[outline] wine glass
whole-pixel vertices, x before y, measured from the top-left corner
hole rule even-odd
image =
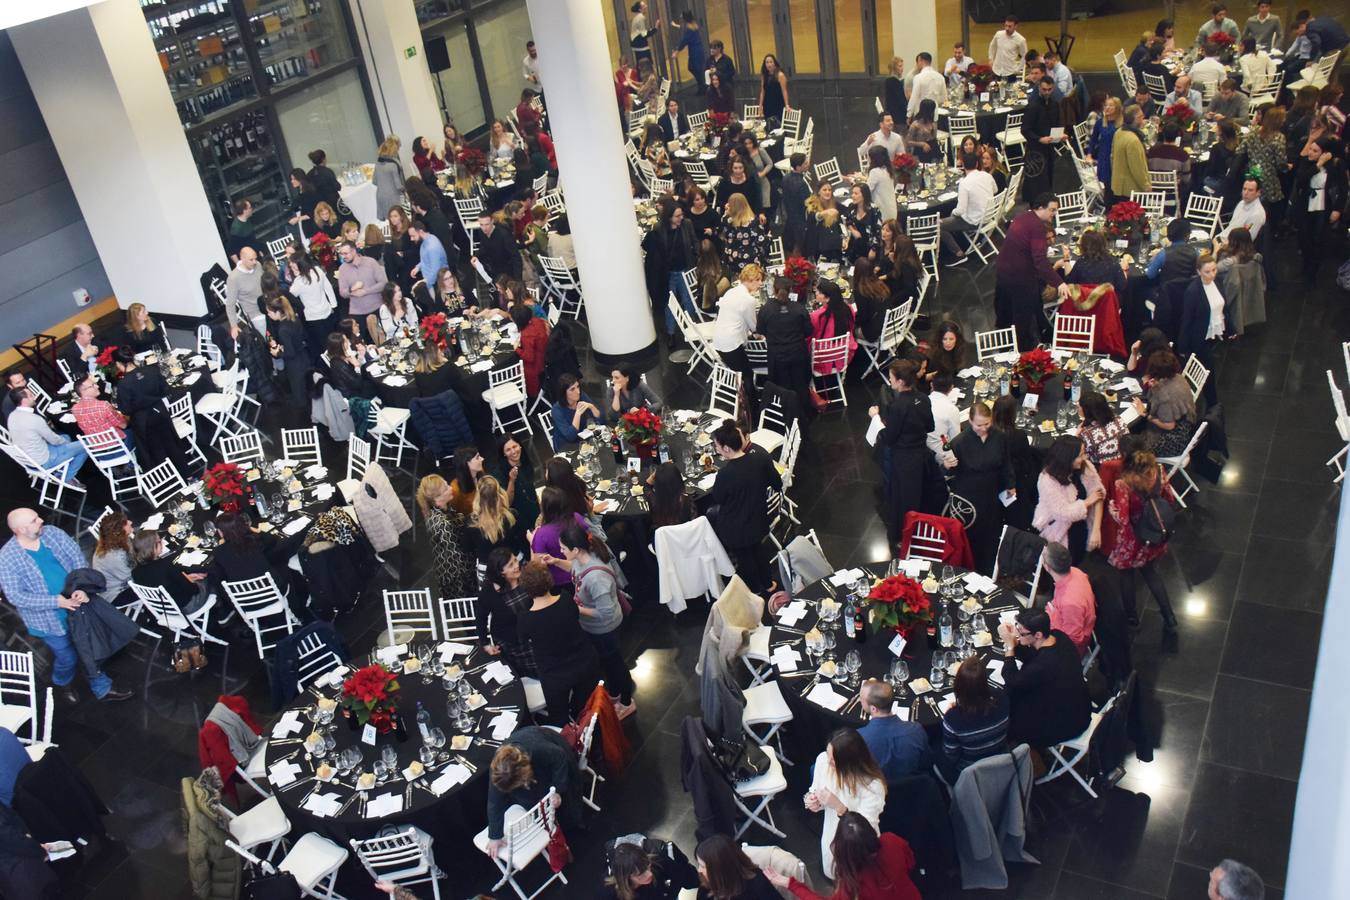
[[[890,680],[893,686],[898,688],[906,684],[909,680],[910,675],[907,663],[902,659],[896,659],[892,661],[890,669]]]
[[[386,744],[381,749],[380,754],[381,760],[385,763],[386,769],[392,773],[397,771],[398,761],[398,757],[397,750],[390,744]]]
[[[335,752],[336,748],[336,737],[330,732],[324,735],[323,742],[325,750],[325,754]]]
[[[457,691],[465,706],[469,706],[469,699],[473,693],[473,686],[467,678],[462,678],[457,687]]]
[[[203,525],[203,539],[202,543],[207,547],[214,547],[217,540],[217,530],[214,522],[208,519]]]
[[[848,681],[850,685],[856,684],[858,680],[858,673],[861,667],[861,659],[858,650],[850,650],[845,657],[844,667],[848,675]]]
[[[964,626],[956,629],[955,640],[955,645],[956,651],[962,659],[965,657],[965,652],[968,642],[968,637]]]
[[[833,659],[837,641],[835,634],[832,630],[828,630],[823,633],[824,659]]]
[[[373,767],[373,771],[375,775],[377,783],[384,783],[388,778],[390,774],[389,768],[382,758],[377,758],[374,762]]]
[[[933,652],[931,663],[929,679],[930,683],[935,690],[940,690],[944,687],[946,672],[945,667],[943,663],[944,655],[941,651]]]
[[[449,758],[449,753],[443,749],[447,740],[445,733],[440,727],[435,727],[430,730],[429,735],[431,745],[438,751],[437,756],[438,760],[444,761]]]
[[[424,767],[429,767],[435,762],[436,756],[436,751],[429,741],[423,743],[419,750],[419,758]]]
[[[271,499],[271,519],[275,525],[285,519],[287,512],[287,500],[284,494],[280,493],[275,493]]]

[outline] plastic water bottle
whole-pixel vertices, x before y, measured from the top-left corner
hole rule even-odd
[[[940,635],[940,642],[943,647],[951,647],[954,643],[954,624],[952,618],[949,613],[944,612],[939,621]]]
[[[423,705],[421,701],[418,701],[415,717],[418,729],[424,742],[429,739],[431,718],[429,711]]]

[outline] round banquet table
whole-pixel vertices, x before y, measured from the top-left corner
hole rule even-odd
[[[1127,426],[1137,418],[1131,400],[1143,394],[1138,381],[1129,377],[1120,364],[1098,354],[1072,354],[1065,351],[1051,350],[1061,366],[1072,365],[1075,379],[1103,394]],[[1046,380],[1035,410],[1019,409],[1017,426],[1027,432],[1034,446],[1046,449],[1059,435],[1076,435],[1081,423],[1076,402],[1064,398],[1062,374]],[[1000,395],[1003,376],[1020,355],[1015,351],[1007,351],[959,371],[956,385],[961,393],[958,402],[964,421],[970,408],[977,399],[991,405]],[[1026,393],[1024,388],[1020,400]]]
[[[174,400],[186,393],[192,394],[194,404],[208,393],[218,390],[210,376],[214,370],[206,357],[199,355],[186,348],[177,348],[164,358],[162,366],[158,353],[154,363],[145,360],[139,365],[159,365],[168,387],[167,399]],[[75,401],[72,384],[68,383],[55,392],[52,402],[43,413],[54,431],[72,436],[78,435],[80,431],[69,408]],[[115,401],[115,394],[111,393],[107,383],[100,374],[101,398]]]
[[[456,366],[459,371],[456,387],[467,398],[466,406],[490,387],[488,372],[511,365],[519,359],[514,349],[519,335],[514,325],[507,318],[487,317],[473,320],[476,325],[472,339],[462,336],[463,315],[446,319],[452,331],[451,344],[447,364]],[[419,335],[388,340],[377,349],[378,357],[367,366],[367,371],[375,381],[380,399],[388,406],[407,409],[411,400],[419,395],[415,380],[415,365],[423,342]]]
[[[940,218],[951,215],[957,205],[960,174],[958,170],[949,169],[942,173],[941,179],[933,178],[933,184],[923,183],[897,187],[897,219],[904,229],[910,216],[937,213]],[[835,189],[836,204],[850,212],[853,204],[850,197],[852,183],[865,183],[865,177],[857,172],[843,179],[847,183]]]
[[[836,727],[857,727],[865,723],[858,690],[867,679],[890,680],[893,660],[903,659],[909,669],[909,680],[895,687],[897,713],[933,732],[941,728],[940,702],[950,695],[952,675],[948,674],[941,689],[929,683],[935,649],[930,638],[907,641],[899,658],[891,649],[894,631],[869,628],[863,643],[849,636],[841,617],[833,656],[840,664],[850,651],[857,650],[862,662],[856,677],[848,681],[841,665],[834,681],[818,672],[820,658],[809,655],[804,634],[814,628],[827,630],[820,616],[821,599],[829,598],[842,605],[849,604],[854,583],[833,584],[840,572],[810,584],[796,594],[792,603],[779,610],[770,633],[771,655],[794,650],[798,658],[792,672],[777,660],[773,663],[784,698],[794,711],[794,742],[818,748]],[[950,567],[959,593],[944,601],[936,591],[928,593],[933,605],[935,626],[945,610],[953,617],[954,633],[964,625],[973,633],[977,619],[983,619],[988,629],[989,643],[966,648],[988,662],[1002,660],[1002,644],[996,633],[1001,616],[1022,609],[1022,599],[1016,592],[991,586],[960,567]],[[868,564],[850,571],[865,578],[868,586],[889,573],[912,565],[913,577],[923,580],[929,572],[938,580],[946,568],[916,559]],[[811,696],[826,684],[835,695],[838,708],[833,710]],[[794,607],[806,613],[791,626],[784,625],[783,616]],[[968,600],[969,622],[962,623],[958,608]],[[1002,690],[1001,683],[990,669],[993,689]],[[936,647],[943,652],[955,652],[953,648]],[[977,584],[969,587],[966,577]]]
[[[394,733],[378,736],[375,748],[360,741],[361,732],[350,727],[340,708],[330,727],[337,745],[328,759],[350,747],[360,748],[363,758],[360,768],[346,775],[337,774],[325,785],[313,777],[318,762],[307,753],[302,740],[313,728],[306,714],[318,697],[337,699],[341,687],[312,687],[289,706],[273,726],[264,757],[270,785],[274,764],[289,762],[300,767],[296,780],[273,791],[297,835],[315,830],[346,848],[349,840],[372,837],[384,826],[414,825],[432,836],[438,862],[453,884],[466,867],[455,864],[467,853],[475,853],[471,838],[486,825],[487,769],[501,741],[492,738],[492,722],[500,715],[516,714],[519,726],[530,724],[523,688],[518,678],[501,685],[485,677],[484,666],[495,660],[475,647],[467,657],[455,656],[466,678],[486,702],[470,715],[474,725],[463,733],[455,729],[447,710],[448,691],[439,678],[424,684],[421,672],[399,675],[398,707],[409,733],[400,743]],[[410,782],[398,772],[366,793],[355,789],[356,771],[370,772],[383,746],[395,747],[401,774],[416,759],[423,744],[414,718],[419,700],[431,716],[431,727],[440,728],[448,739],[437,761],[421,776]],[[304,806],[309,793],[316,791],[335,797],[341,804],[332,816],[319,815]],[[455,764],[471,770],[467,779],[437,795],[429,786]],[[368,815],[367,804],[387,794],[402,798],[402,810],[381,816]],[[300,728],[281,738],[273,736],[289,718],[299,721]],[[451,740],[460,735],[470,738],[467,748],[452,751]],[[354,854],[343,871],[355,874],[361,871]]]
[[[949,103],[937,107],[938,130],[949,131],[950,115],[954,113],[974,113],[976,118],[976,127],[980,143],[991,145],[997,144],[996,137],[1004,128],[1008,113],[1025,109],[1028,100],[1024,97],[999,101],[997,97],[991,96],[990,102],[980,102],[976,99],[967,99],[959,103]]]

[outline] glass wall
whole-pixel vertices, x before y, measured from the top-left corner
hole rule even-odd
[[[794,54],[794,75],[820,74],[820,60],[819,35],[815,14],[814,0],[788,0],[790,24],[792,30]]]
[[[502,118],[519,103],[522,90],[528,86],[522,74],[522,64],[532,32],[525,0],[448,0],[449,12],[424,24],[423,42],[445,37],[450,67],[433,75],[443,115],[468,135],[484,127],[490,119]]]
[[[345,162],[366,162],[373,156],[377,143],[366,106],[359,75],[353,71],[346,71],[334,77],[318,82],[278,101],[276,111],[292,167],[311,168],[307,155],[313,149],[324,149],[332,169],[340,170]]]
[[[525,46],[532,34],[525,0],[507,0],[475,17],[475,26],[494,117],[502,118],[519,103],[521,91],[525,86],[522,74],[522,60],[526,53]]]
[[[475,72],[466,25],[462,21],[438,35],[445,39],[450,68],[434,74],[440,103],[447,120],[454,123],[461,133],[468,133],[485,126],[486,120],[481,94]]]
[[[766,54],[777,54],[777,50],[773,22],[773,10],[774,0],[747,0],[747,11],[750,28],[751,46],[751,57],[742,68],[748,74],[759,71],[763,59]]]
[[[833,0],[836,44],[838,49],[838,70],[841,74],[862,73],[866,70],[862,16],[860,0]]]

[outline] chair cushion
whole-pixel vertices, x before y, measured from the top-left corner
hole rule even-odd
[[[349,854],[347,850],[327,839],[313,832],[303,834],[277,868],[293,875],[302,888],[309,889],[325,878],[329,873],[337,870],[346,860]]]
[[[757,685],[744,689],[745,708],[743,718],[743,723],[750,724],[783,722],[792,721],[793,715],[787,704],[776,681],[769,681],[762,685]]]
[[[518,404],[524,404],[527,400],[526,395],[513,383],[505,383],[489,389],[482,392],[482,399],[497,409]]]
[[[271,796],[229,821],[229,829],[234,840],[246,849],[281,838],[290,832],[291,824],[286,817],[276,797]]]
[[[545,830],[539,828],[523,845],[511,847],[510,866],[515,870],[522,870],[548,846],[549,836]],[[511,824],[522,816],[528,815],[528,811],[520,805],[512,805],[504,812],[504,834],[509,833]],[[489,831],[485,828],[473,838],[474,846],[482,852],[486,852]],[[498,864],[502,862],[499,857]]]
[[[173,424],[175,432],[180,439],[185,439],[191,436],[192,432],[192,428],[190,424],[178,419],[173,419]]]
[[[233,407],[234,399],[223,393],[208,393],[200,398],[195,405],[196,412],[203,414],[213,413],[218,414],[230,411]]]
[[[753,444],[772,454],[781,447],[785,439],[784,435],[770,429],[758,429],[750,434],[750,439]]]
[[[33,718],[30,707],[7,704],[2,704],[0,708],[0,725],[12,732],[16,732]]]
[[[377,414],[375,426],[369,430],[373,433],[378,435],[393,433],[408,420],[410,413],[409,409],[392,407],[382,407]]]
[[[775,795],[787,788],[787,782],[783,772],[782,764],[771,748],[764,748],[770,762],[770,767],[764,774],[735,785],[735,792],[741,797]]]

